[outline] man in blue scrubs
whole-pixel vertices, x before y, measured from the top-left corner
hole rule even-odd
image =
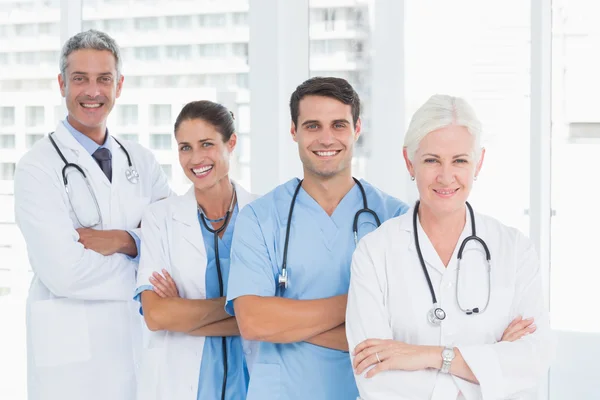
[[[304,171],[304,180],[294,178],[244,208],[239,214],[233,240],[226,310],[236,316],[241,334],[245,339],[261,341],[250,379],[247,400],[306,400],[356,400],[358,394],[349,357],[344,324],[352,254],[355,248],[353,225],[356,213],[364,207],[364,200],[381,222],[406,212],[408,205],[383,193],[366,182],[353,180],[351,168],[354,146],[361,132],[359,97],[350,84],[343,79],[318,77],[310,79],[301,84],[291,96],[291,136],[297,144]],[[357,225],[357,240],[377,227],[376,218],[368,212],[359,214]],[[294,206],[290,223],[286,265],[287,288],[280,284],[288,219],[292,202]],[[361,187],[366,195],[363,199]]]

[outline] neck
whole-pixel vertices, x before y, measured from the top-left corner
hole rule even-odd
[[[466,221],[466,211],[464,206],[450,213],[437,213],[425,204],[421,203],[419,207],[419,221],[423,229],[428,236],[429,237],[441,237],[446,238],[450,241],[456,239],[455,236],[460,236],[464,228]]]
[[[346,174],[342,175],[338,175],[328,178],[324,178],[318,177],[305,171],[304,178],[302,186],[307,193],[331,216],[338,205],[346,194],[351,190],[355,183],[351,175],[350,171]]]
[[[67,119],[70,125],[78,131],[85,135],[91,139],[99,145],[104,145],[106,138],[106,124],[104,121],[100,126],[94,127],[88,127],[81,124],[73,118],[68,115]]]
[[[228,176],[226,176],[213,186],[204,190],[195,189],[195,196],[198,204],[206,217],[210,219],[217,219],[223,217],[232,206],[232,201],[234,194],[234,189],[233,185],[230,181]]]

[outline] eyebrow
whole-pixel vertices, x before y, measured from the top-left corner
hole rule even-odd
[[[82,75],[87,76],[88,74],[88,73],[80,71],[75,71],[70,74],[72,75]],[[114,75],[110,72],[104,72],[99,74],[101,76],[111,76]]]
[[[314,124],[320,124],[320,121],[316,120],[308,120],[304,122],[303,121],[302,126],[304,126]],[[332,121],[332,124],[341,123],[351,124],[350,123],[347,119],[337,119]]]
[[[440,156],[432,153],[427,153],[422,156],[424,157],[430,157],[437,158],[437,159],[441,158]],[[464,154],[460,154],[453,156],[453,160],[454,159],[465,157],[469,157],[469,154],[463,153]]]
[[[209,141],[214,139],[208,138],[205,139],[202,139],[197,142],[202,143]],[[179,142],[178,145],[188,145],[191,143],[187,142]]]

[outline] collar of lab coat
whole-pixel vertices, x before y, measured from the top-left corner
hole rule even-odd
[[[106,187],[110,187],[111,183],[93,158],[88,152],[76,139],[68,130],[62,122],[59,122],[53,135],[59,143],[59,147],[64,154],[67,160],[73,160],[65,150],[69,150],[78,159],[74,162],[81,166],[89,174],[94,175],[94,182],[102,182]],[[113,146],[114,139],[109,135],[103,146],[107,148],[113,153],[114,145]],[[119,166],[120,168],[118,157],[113,156],[113,171],[120,171]]]
[[[178,203],[173,214],[173,219],[181,223],[186,226],[183,232],[183,237],[201,252],[205,253],[205,247],[202,238],[202,231],[198,226],[197,204],[195,196],[194,186],[191,186],[186,193],[178,198]],[[240,185],[232,181],[235,187],[239,212],[246,205],[254,199],[254,196],[247,191]]]
[[[455,249],[447,268],[443,264],[437,252],[421,226],[419,218],[417,218],[417,224],[419,243],[424,262],[442,274],[447,270],[455,269],[457,266],[457,255],[459,246],[465,238],[471,235],[471,217],[465,204],[466,214],[466,223],[455,247]],[[400,222],[400,229],[410,233],[409,251],[414,252],[414,257],[418,257],[414,235],[413,222],[414,206],[403,215],[403,217]],[[478,235],[481,235],[479,227],[476,226]]]

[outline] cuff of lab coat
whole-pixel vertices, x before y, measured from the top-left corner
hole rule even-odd
[[[139,311],[142,316],[143,316],[143,311],[141,303],[141,293],[144,291],[149,290],[153,290],[153,286],[149,285],[144,285],[139,287],[138,287],[134,293],[134,295],[133,299],[136,301],[140,302],[140,306]]]
[[[129,230],[127,231],[134,240],[136,245],[137,251],[137,256],[135,257],[126,256],[131,260],[139,263],[141,247],[141,241],[138,235],[132,231]]]
[[[463,358],[479,382],[483,400],[487,400],[500,399],[502,392],[502,370],[496,353],[490,345],[474,345],[472,346],[457,346]]]

